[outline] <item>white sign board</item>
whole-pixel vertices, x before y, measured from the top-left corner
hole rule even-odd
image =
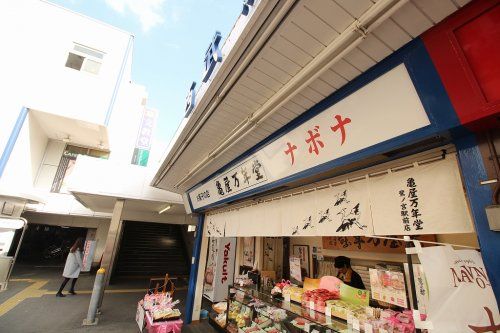
[[[210,237],[283,236],[352,236],[466,233],[473,231],[472,223],[467,204],[456,157],[449,154],[445,159],[422,165],[416,165],[410,168],[380,176],[361,179],[357,181],[291,196],[229,211],[207,215],[207,226],[205,235]]]
[[[433,247],[425,247],[419,255],[429,287],[429,298],[428,319],[432,324],[433,328],[432,332],[446,333],[465,332],[497,332],[500,328],[500,317],[495,297],[481,257],[480,253],[474,250],[455,250],[450,246],[437,246]]]
[[[208,258],[205,272],[204,291],[204,295],[213,302],[223,301],[227,296],[228,286],[233,283],[236,248],[236,238],[210,238]]]
[[[272,182],[353,153],[429,125],[429,120],[405,66],[401,64],[347,97],[326,109],[319,114],[270,143],[243,161],[207,181],[188,193],[194,209],[198,209]]]

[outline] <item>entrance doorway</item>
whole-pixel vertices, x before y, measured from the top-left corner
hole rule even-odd
[[[49,266],[63,266],[70,249],[73,244],[78,237],[86,238],[88,228],[58,226],[39,224],[33,224],[29,223],[23,239],[17,261],[17,263],[25,264],[48,267]]]

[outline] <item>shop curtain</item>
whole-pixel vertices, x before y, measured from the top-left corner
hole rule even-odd
[[[402,170],[371,178],[367,177],[356,181],[288,196],[282,198],[207,216],[206,236],[217,237],[266,236],[270,237],[287,236],[370,236],[459,233],[468,233],[473,231],[472,223],[468,209],[458,167],[458,163],[455,156],[449,156],[445,159],[422,165],[418,165]]]

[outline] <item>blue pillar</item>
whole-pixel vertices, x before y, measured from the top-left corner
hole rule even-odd
[[[500,232],[491,231],[488,222],[486,214],[485,207],[492,204],[492,189],[487,185],[481,185],[480,182],[487,179],[487,175],[482,156],[476,141],[474,134],[468,134],[454,141],[458,152],[458,156],[467,193],[472,215],[474,221],[484,263],[498,304],[500,297],[500,262],[499,258],[500,252]]]
[[[186,303],[185,320],[186,324],[191,323],[194,306],[194,302],[195,296],[198,271],[201,248],[202,239],[203,235],[204,219],[204,214],[200,214],[198,218],[198,226],[197,224],[195,239],[192,257],[187,296]]]
[[[0,178],[1,178],[14,147],[25,120],[28,113],[28,108],[22,107],[15,124],[12,130],[9,138],[2,154],[0,158]]]

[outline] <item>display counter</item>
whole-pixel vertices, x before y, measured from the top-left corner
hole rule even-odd
[[[349,332],[346,321],[330,317],[292,302],[287,302],[275,299],[271,296],[270,291],[265,289],[259,290],[253,287],[243,287],[235,286],[230,289],[232,291],[228,298],[228,307],[226,331],[233,333],[240,332],[267,332],[271,333],[290,332],[313,332],[314,330],[319,333],[328,332]]]

